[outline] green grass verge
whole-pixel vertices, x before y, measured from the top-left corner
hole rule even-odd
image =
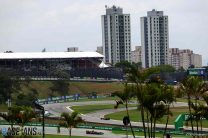
[[[69,136],[65,135],[46,135],[45,138],[69,138]],[[73,136],[70,138],[94,138],[96,137],[92,137],[78,136]],[[23,137],[26,138],[42,138],[42,136],[31,136],[29,137]],[[13,137],[16,138],[22,138],[19,136],[15,136],[17,137]],[[0,135],[0,138],[2,138],[4,137]]]
[[[168,124],[173,125],[174,125],[174,122],[176,118],[177,118],[179,114],[184,113],[188,113],[188,107],[173,107],[175,108],[171,108],[172,116],[170,116]],[[123,117],[126,116],[126,111],[122,111],[120,112],[113,113],[111,114],[105,115],[106,118],[110,118],[116,120],[123,120]],[[132,121],[136,122],[140,122],[142,121],[140,113],[138,110],[129,110],[130,118]],[[156,123],[165,124],[166,122],[166,116],[164,116],[164,117],[156,122]],[[208,120],[203,120],[202,122],[202,126],[204,127],[208,127]],[[184,127],[185,126],[190,126],[190,122],[189,121],[188,125],[187,125],[185,121],[184,123]],[[196,126],[195,123],[194,125]]]
[[[105,95],[115,91],[122,91],[123,89],[123,84],[119,82],[73,82],[69,81],[70,87],[69,85],[68,91],[68,95],[73,95],[71,94],[79,93],[82,95],[86,95],[91,92],[97,92],[99,96],[100,95]],[[52,85],[52,81],[32,81],[29,83],[29,87],[32,88],[33,88],[38,90],[38,94],[39,98],[45,98],[49,97],[50,93],[50,88]],[[31,90],[25,85],[23,83],[21,86],[22,90],[20,90],[24,93],[29,93],[27,92]],[[56,96],[62,96],[56,92],[52,93]]]
[[[8,108],[9,107],[5,104],[0,104],[0,112],[7,112]]]
[[[114,109],[114,105],[112,104],[101,105],[97,104],[98,105],[92,105],[78,106],[72,106],[71,109],[80,113],[86,114],[87,113],[93,112],[106,109]],[[136,105],[134,104],[130,104],[129,107],[136,107]],[[119,108],[124,108],[124,106],[122,105],[120,105]]]
[[[176,101],[179,102],[183,102],[188,103],[187,98],[176,98]],[[199,100],[197,101],[201,104],[205,104],[207,103],[203,100]],[[191,100],[194,104],[195,100],[194,99]]]
[[[171,116],[169,120],[169,124],[173,124],[177,116],[182,113],[186,113],[188,110],[188,108],[186,107],[174,107],[176,108],[171,108],[171,110],[173,114],[173,116]],[[123,120],[123,117],[126,116],[126,111],[123,111],[114,113],[110,114],[104,116],[107,117],[108,117],[112,119],[119,120]],[[129,112],[131,120],[137,122],[142,120],[141,118],[140,111],[136,110],[130,110]],[[156,123],[163,123],[163,125],[166,121],[166,117],[163,118]]]
[[[171,135],[172,137],[177,138],[191,138],[191,137],[180,135]],[[126,131],[111,131],[115,134],[119,134],[126,135]],[[142,132],[135,132],[135,135],[138,136],[144,136],[144,133]],[[163,137],[163,133],[155,133],[155,136],[158,137],[162,138]],[[132,133],[129,129],[127,133],[129,134],[127,135],[132,135]]]

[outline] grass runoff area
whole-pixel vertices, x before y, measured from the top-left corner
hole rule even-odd
[[[169,124],[174,124],[174,122],[178,115],[182,113],[187,113],[188,111],[188,107],[174,107],[172,108],[171,109],[172,114],[173,112],[173,116],[170,116],[169,120]],[[130,110],[129,112],[131,120],[135,122],[141,121],[142,120],[140,115],[140,111],[138,110]],[[119,120],[123,120],[123,116],[126,116],[126,111],[120,111],[122,112],[118,112],[106,115],[105,117],[108,117],[112,119]],[[162,123],[163,125],[166,121],[166,115],[165,117],[158,121],[157,123]]]
[[[171,107],[172,116],[170,116],[168,124],[173,125],[174,125],[174,121],[175,121],[179,114],[184,113],[188,113],[188,107],[173,107],[172,109]],[[119,112],[114,113],[110,114],[104,116],[107,118],[108,118],[116,120],[123,120],[123,117],[126,116],[126,111],[121,111]],[[141,118],[140,111],[138,110],[129,110],[130,118],[132,121],[137,122],[141,122],[142,119]],[[163,118],[157,121],[157,123],[161,124],[165,124],[166,122],[166,116],[163,117]],[[203,123],[203,127],[208,127],[208,121],[206,120],[204,120]],[[184,126],[186,126],[185,122],[184,121]],[[188,125],[190,126],[190,122]]]
[[[114,105],[110,104],[108,105],[92,105],[78,106],[74,106],[70,108],[80,113],[86,114],[87,113],[93,112],[101,110],[110,109],[114,109]],[[173,107],[172,109],[171,107],[172,116],[170,116],[169,120],[169,124],[174,124],[175,119],[177,118],[179,114],[183,113],[187,113],[188,111],[188,107]],[[126,111],[119,111],[121,112],[117,112],[110,114],[104,116],[107,118],[108,118],[116,120],[123,120],[123,117],[126,116]],[[129,110],[131,120],[135,122],[138,122],[142,120],[140,115],[140,111],[136,109],[134,110]],[[166,116],[161,119],[162,120],[157,121],[157,123],[165,124],[166,122]],[[134,104],[130,104],[129,107],[136,107],[136,105]],[[208,123],[206,120],[204,124],[205,125],[208,127]],[[124,106],[122,105],[120,105],[119,108],[124,108]]]
[[[97,111],[101,110],[110,109],[114,109],[114,106],[116,105],[110,104],[102,105],[96,104],[98,105],[92,105],[78,106],[74,106],[70,107],[71,109],[80,113],[84,114]],[[129,104],[129,107],[136,107],[136,105],[134,104]],[[124,105],[120,105],[119,108],[125,108]]]
[[[114,105],[112,104],[108,104],[110,105],[92,105],[78,106],[74,106],[70,108],[80,113],[86,114],[87,113],[93,112],[101,110],[110,109],[114,109]],[[179,114],[184,113],[188,113],[188,107],[173,107],[171,108],[172,116],[169,117],[169,121],[168,124],[173,125],[174,125],[174,121],[175,121]],[[108,118],[116,120],[123,120],[123,117],[126,116],[126,111],[119,111],[121,112],[117,112],[110,114],[104,116],[107,118]],[[141,122],[142,119],[141,118],[140,111],[136,109],[134,110],[129,110],[131,120],[135,122]],[[164,117],[156,122],[159,124],[165,124],[166,122],[166,116],[165,115]],[[206,120],[204,120],[203,123],[203,127],[208,127],[208,121]],[[136,107],[136,105],[134,104],[130,104],[129,107]],[[118,107],[120,108],[124,108],[124,106],[122,105]],[[184,121],[184,126],[186,126],[187,124],[186,125]],[[188,124],[190,127],[190,123]]]
[[[67,135],[45,135],[45,138],[69,138],[69,136]],[[94,138],[96,137],[91,137],[77,136],[73,136],[70,138]],[[26,138],[42,138],[42,136],[29,136],[27,137],[23,137]],[[16,136],[13,138],[21,138],[21,136]],[[0,135],[0,138],[4,138],[4,137]]]
[[[9,107],[5,104],[0,104],[0,112],[7,112],[8,108]]]
[[[172,137],[177,138],[193,138],[189,136],[180,135],[171,134]],[[126,131],[111,131],[115,134],[119,134],[126,135]],[[155,136],[159,138],[162,138],[163,137],[163,133],[155,133]],[[144,133],[142,132],[135,132],[135,135],[138,136],[144,136]],[[130,129],[129,128],[127,134],[130,135],[132,135],[132,133]]]

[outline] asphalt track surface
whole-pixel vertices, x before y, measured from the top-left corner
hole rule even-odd
[[[122,135],[114,134],[110,131],[102,130],[94,130],[98,132],[102,132],[105,134],[101,135],[87,134],[86,135],[86,130],[89,130],[87,129],[82,129],[76,128],[72,128],[72,136],[85,136],[89,137],[104,138],[126,138],[126,135]],[[55,127],[46,127],[45,130],[45,134],[60,135],[69,135],[68,129],[64,128],[62,128],[60,129],[60,133],[57,132],[57,128]],[[0,131],[2,128],[6,128],[11,126],[5,125],[0,125]],[[37,127],[38,128],[38,132],[39,130],[42,134],[42,127]],[[128,138],[133,138],[133,136],[128,136]],[[141,138],[141,136],[140,136],[136,138]],[[93,130],[88,129],[91,131]],[[18,126],[13,126],[16,127]]]
[[[96,101],[78,102],[58,103],[48,104],[44,105],[46,111],[47,110],[54,115],[52,116],[56,116],[58,117],[63,112],[70,112],[74,111],[69,108],[72,106],[92,105],[115,104],[115,101],[111,100],[109,101]],[[123,125],[122,121],[116,120],[101,120],[100,118],[107,114],[122,111],[126,109],[122,108],[120,109],[109,109],[101,110],[82,115],[81,115],[84,120],[91,122],[99,123],[114,124]],[[94,135],[86,134],[86,129],[73,128],[72,133],[72,135],[77,136],[85,136],[101,138],[126,138],[126,135],[113,134],[112,131],[102,130],[95,130],[95,131],[105,133],[102,135]],[[61,128],[61,132],[59,133],[57,133],[57,128],[55,127],[46,127],[45,132],[46,134],[63,135],[68,135],[68,130],[64,128]],[[175,103],[171,106],[178,107],[183,106],[187,106],[187,103],[179,102]],[[132,125],[135,126],[142,126],[142,123],[138,122],[132,122]],[[164,125],[162,124],[157,124],[156,126],[160,127],[164,127]],[[172,125],[168,125],[169,128],[174,128],[174,126]],[[0,125],[0,128],[6,127],[4,125]],[[135,107],[132,107],[128,109],[135,109]],[[133,136],[128,136],[128,138],[133,138]],[[137,138],[142,138],[142,136],[137,136]],[[39,127],[37,128],[41,129],[41,127]]]
[[[54,115],[52,116],[56,116],[58,117],[63,112],[70,112],[74,111],[70,109],[71,106],[94,105],[115,104],[115,101],[111,100],[107,101],[95,101],[77,102],[59,103],[48,104],[44,105],[46,111],[47,110]],[[113,119],[107,120],[101,120],[100,118],[107,114],[108,114],[125,110],[124,107],[122,110],[122,108],[120,109],[109,109],[101,110],[86,114],[81,114],[81,116],[85,121],[97,123],[102,123],[114,125],[123,125],[123,122],[119,120],[111,120]],[[176,102],[178,103],[174,103],[170,106],[177,107],[188,106],[188,104],[184,102]],[[132,122],[132,125],[135,126],[142,126],[142,122]],[[156,124],[156,127],[165,127],[165,125],[163,124]],[[174,128],[174,125],[168,125],[168,128]],[[128,109],[137,109],[134,107],[132,107]]]

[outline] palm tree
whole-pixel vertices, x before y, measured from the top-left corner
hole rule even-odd
[[[1,117],[5,120],[10,123],[11,127],[12,129],[15,122],[16,118],[16,113],[17,115],[16,110],[14,110],[11,106],[10,108],[9,106],[8,111],[7,113],[0,113],[0,117]]]
[[[182,82],[180,86],[180,88],[187,96],[188,103],[189,113],[189,119],[191,122],[192,133],[194,133],[193,120],[191,108],[191,96],[193,93],[194,88],[195,84],[195,77],[188,77],[183,81]]]
[[[203,95],[203,93],[204,93],[208,90],[207,83],[204,82],[201,78],[197,77],[196,80],[197,83],[195,83],[195,88],[193,92],[193,95],[195,99],[195,103],[193,104],[192,102],[192,108],[194,111],[194,120],[196,121],[197,129],[197,134],[199,134],[199,122],[201,122],[201,119],[203,116],[204,105],[203,105],[198,102],[199,100]]]
[[[197,105],[196,105],[192,103],[192,105],[191,106],[194,111],[193,115],[194,117],[195,122],[196,120],[197,130],[197,134],[199,134],[199,120],[201,124],[201,130],[202,128],[202,121],[201,121],[203,117],[204,119],[204,112],[205,106],[201,104]]]
[[[63,112],[61,115],[61,116],[64,120],[65,121],[64,125],[69,131],[69,138],[71,138],[72,127],[74,127],[79,123],[83,122],[84,120],[80,117],[79,117],[77,112],[73,112],[70,114],[66,112]]]
[[[159,73],[159,69],[158,67],[154,67],[146,69],[140,69],[142,68],[137,65],[139,64],[132,64],[128,62],[124,62],[126,63],[122,63],[118,65],[123,68],[125,75],[126,73],[127,78],[127,82],[134,83],[135,83],[135,87],[136,86],[133,91],[136,91],[134,92],[137,98],[137,101],[140,108],[140,112],[142,119],[143,128],[144,136],[145,138],[147,137],[146,134],[145,115],[145,110],[144,104],[146,99],[145,98],[147,93],[145,89],[146,89],[144,84],[146,83],[145,81],[150,75],[155,73]]]
[[[156,81],[145,85],[146,88],[145,93],[143,99],[144,99],[143,104],[144,109],[146,113],[147,125],[148,136],[151,137],[155,137],[155,135],[156,121],[160,119],[165,115],[168,114],[168,108],[165,102],[166,102],[166,100],[165,98],[167,94],[166,91],[167,87],[166,89],[163,84],[160,81],[156,82]]]
[[[202,94],[202,98],[203,98],[206,104],[203,105],[202,114],[203,117],[207,120],[208,120],[208,113],[207,115],[208,109],[208,91],[207,91]],[[200,120],[201,130],[201,134],[202,132],[202,120]]]
[[[145,104],[144,106],[146,99],[147,101],[146,97],[147,93],[145,84],[146,82],[145,80],[152,74],[159,72],[158,68],[153,67],[151,68],[141,70],[137,70],[140,68],[135,64],[132,64],[128,66],[127,75],[128,78],[127,79],[128,82],[131,82],[136,84],[135,92],[137,99],[138,104],[140,108],[140,112],[142,120],[143,129],[144,135],[145,138],[147,137],[146,131],[145,116]],[[149,128],[148,126],[147,128]],[[148,116],[148,113],[147,114]]]
[[[134,86],[127,85],[127,84],[126,82],[124,89],[124,91],[118,92],[113,93],[120,99],[117,101],[116,100],[116,105],[114,107],[116,110],[120,104],[124,104],[125,108],[126,108],[126,112],[129,119],[131,120],[130,117],[128,108],[128,104],[133,96],[134,96],[133,94],[133,90]],[[131,123],[131,121],[129,122],[133,137],[135,138],[135,136]]]
[[[32,108],[27,106],[15,106],[11,108],[13,108],[13,109],[16,113],[16,120],[17,124],[21,127],[21,132],[23,136],[23,129],[26,124],[27,123],[31,121],[32,119],[36,117],[36,114]]]
[[[146,138],[146,134],[147,136],[146,132],[145,117],[145,104],[147,91],[146,86],[141,84],[142,85],[137,85],[136,90],[136,95],[138,103],[141,116],[142,120],[143,127],[144,133],[145,138]]]
[[[125,69],[128,71],[126,71],[127,75],[127,81],[133,83],[137,84],[136,85],[136,87],[134,91],[135,91],[135,96],[136,94],[138,104],[140,108],[140,112],[142,119],[143,130],[145,138],[146,138],[146,133],[145,118],[144,119],[145,113],[143,104],[144,102],[144,97],[145,93],[144,86],[143,84],[145,80],[150,74],[149,70],[138,70],[139,68],[140,67],[136,65],[138,64],[131,64],[127,66],[129,68]]]
[[[156,103],[158,98],[157,97],[159,93],[159,90],[156,84],[150,83],[152,84],[146,84],[146,94],[144,100],[145,98],[143,105],[145,109],[147,115],[146,117],[148,121],[148,136],[150,137],[154,137],[153,135],[154,129],[154,125],[156,114],[156,110],[154,109],[157,109],[157,103]],[[149,125],[150,122],[150,127]]]
[[[191,122],[192,132],[193,133],[194,133],[193,122],[194,118],[195,119],[197,127],[197,133],[199,132],[198,129],[199,124],[199,120],[195,117],[192,116],[197,115],[198,115],[199,109],[200,106],[198,101],[200,97],[203,97],[203,93],[207,91],[208,89],[207,84],[204,82],[198,77],[190,76],[192,77],[189,77],[182,82],[181,89],[186,93],[188,98],[189,114],[190,115],[189,118]],[[194,105],[191,99],[191,97],[194,97],[194,102],[195,100]],[[193,113],[191,109],[195,110],[194,111],[194,113]]]
[[[163,89],[164,97],[164,101],[167,107],[167,116],[166,123],[165,127],[164,134],[166,134],[167,127],[167,123],[168,125],[170,115],[172,115],[171,111],[170,110],[170,105],[174,102],[176,101],[174,94],[174,88],[171,86],[164,85]]]
[[[21,106],[13,106],[8,109],[9,110],[8,114],[2,114],[1,112],[0,116],[6,120],[7,121],[11,123],[11,128],[13,128],[14,123],[17,123],[21,128],[21,132],[23,135],[23,127],[24,127],[26,123],[30,122],[32,118],[36,117],[36,115],[34,111],[33,111],[31,107]]]

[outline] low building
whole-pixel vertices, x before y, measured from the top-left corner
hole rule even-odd
[[[173,66],[173,68],[174,66],[176,70],[180,68],[180,55],[179,48],[170,48],[169,51],[169,64]]]
[[[77,47],[69,47],[68,49],[67,47],[67,52],[78,52],[79,50],[79,48]]]
[[[96,52],[99,53],[103,55],[103,47],[102,46],[98,46]]]
[[[184,49],[174,48],[170,48],[169,51],[169,64],[176,68],[177,69],[181,68],[182,67],[183,69],[187,69],[192,65],[196,67],[202,67],[202,56],[198,54],[193,53],[193,51],[189,49]]]
[[[196,67],[202,67],[202,55],[196,54],[192,54],[191,57],[191,65],[194,65]]]
[[[135,63],[143,62],[142,61],[142,52],[141,48],[143,47],[140,46],[136,46],[134,51],[131,52],[131,61]]]

